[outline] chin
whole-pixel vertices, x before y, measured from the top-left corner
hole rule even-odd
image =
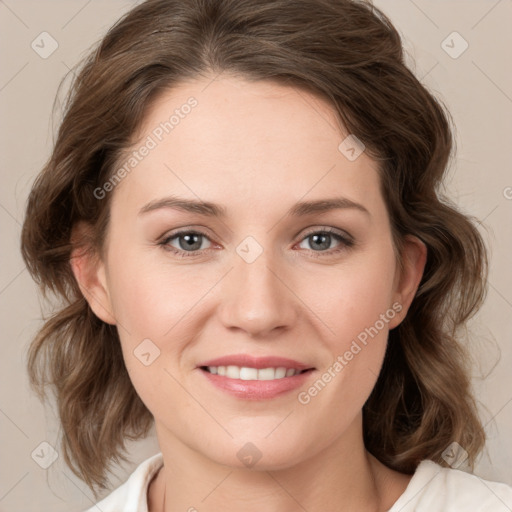
[[[304,448],[305,443],[293,442],[288,438],[288,443],[283,442],[283,439],[277,437],[273,440],[267,438],[256,436],[252,439],[250,435],[245,435],[242,440],[236,439],[225,446],[217,453],[211,453],[210,458],[216,462],[237,469],[246,469],[260,471],[272,471],[286,469],[299,463],[306,456],[302,451]]]

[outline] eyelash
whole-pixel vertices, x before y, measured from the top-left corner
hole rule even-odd
[[[350,237],[342,235],[334,229],[328,227],[318,230],[309,232],[303,236],[299,243],[316,234],[327,234],[333,236],[341,245],[337,248],[324,251],[319,251],[307,250],[315,257],[331,256],[345,250],[351,249],[355,245],[355,241]],[[207,249],[195,251],[183,251],[169,245],[170,241],[186,234],[198,235],[210,240],[207,234],[199,231],[191,230],[183,230],[173,233],[166,237],[157,244],[165,250],[171,252],[182,258],[201,256]]]

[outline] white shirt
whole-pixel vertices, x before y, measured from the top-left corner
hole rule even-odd
[[[444,468],[432,461],[424,460],[419,464],[406,489],[388,512],[512,512],[512,487],[502,483],[488,481],[459,470]],[[94,506],[84,512],[148,512],[147,497],[149,483],[164,463],[161,452],[142,462],[129,477],[127,481]]]

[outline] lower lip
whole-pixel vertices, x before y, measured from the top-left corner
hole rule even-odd
[[[211,383],[218,388],[234,396],[247,400],[258,400],[271,399],[283,394],[299,388],[309,377],[314,370],[311,370],[289,377],[271,380],[250,380],[232,379],[200,369],[200,370]]]

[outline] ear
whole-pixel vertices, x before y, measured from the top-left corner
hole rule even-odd
[[[114,316],[107,283],[105,266],[92,242],[92,227],[85,223],[81,222],[73,227],[71,242],[73,246],[70,259],[70,264],[75,278],[82,293],[92,310],[99,319],[110,324],[115,325],[116,321]]]
[[[409,234],[404,240],[401,252],[402,268],[398,268],[397,277],[395,281],[394,302],[400,304],[401,308],[397,315],[389,322],[389,328],[392,329],[397,326],[403,321],[412,302],[422,278],[427,258],[427,249],[425,244],[418,238]],[[398,309],[392,308],[398,311]]]

